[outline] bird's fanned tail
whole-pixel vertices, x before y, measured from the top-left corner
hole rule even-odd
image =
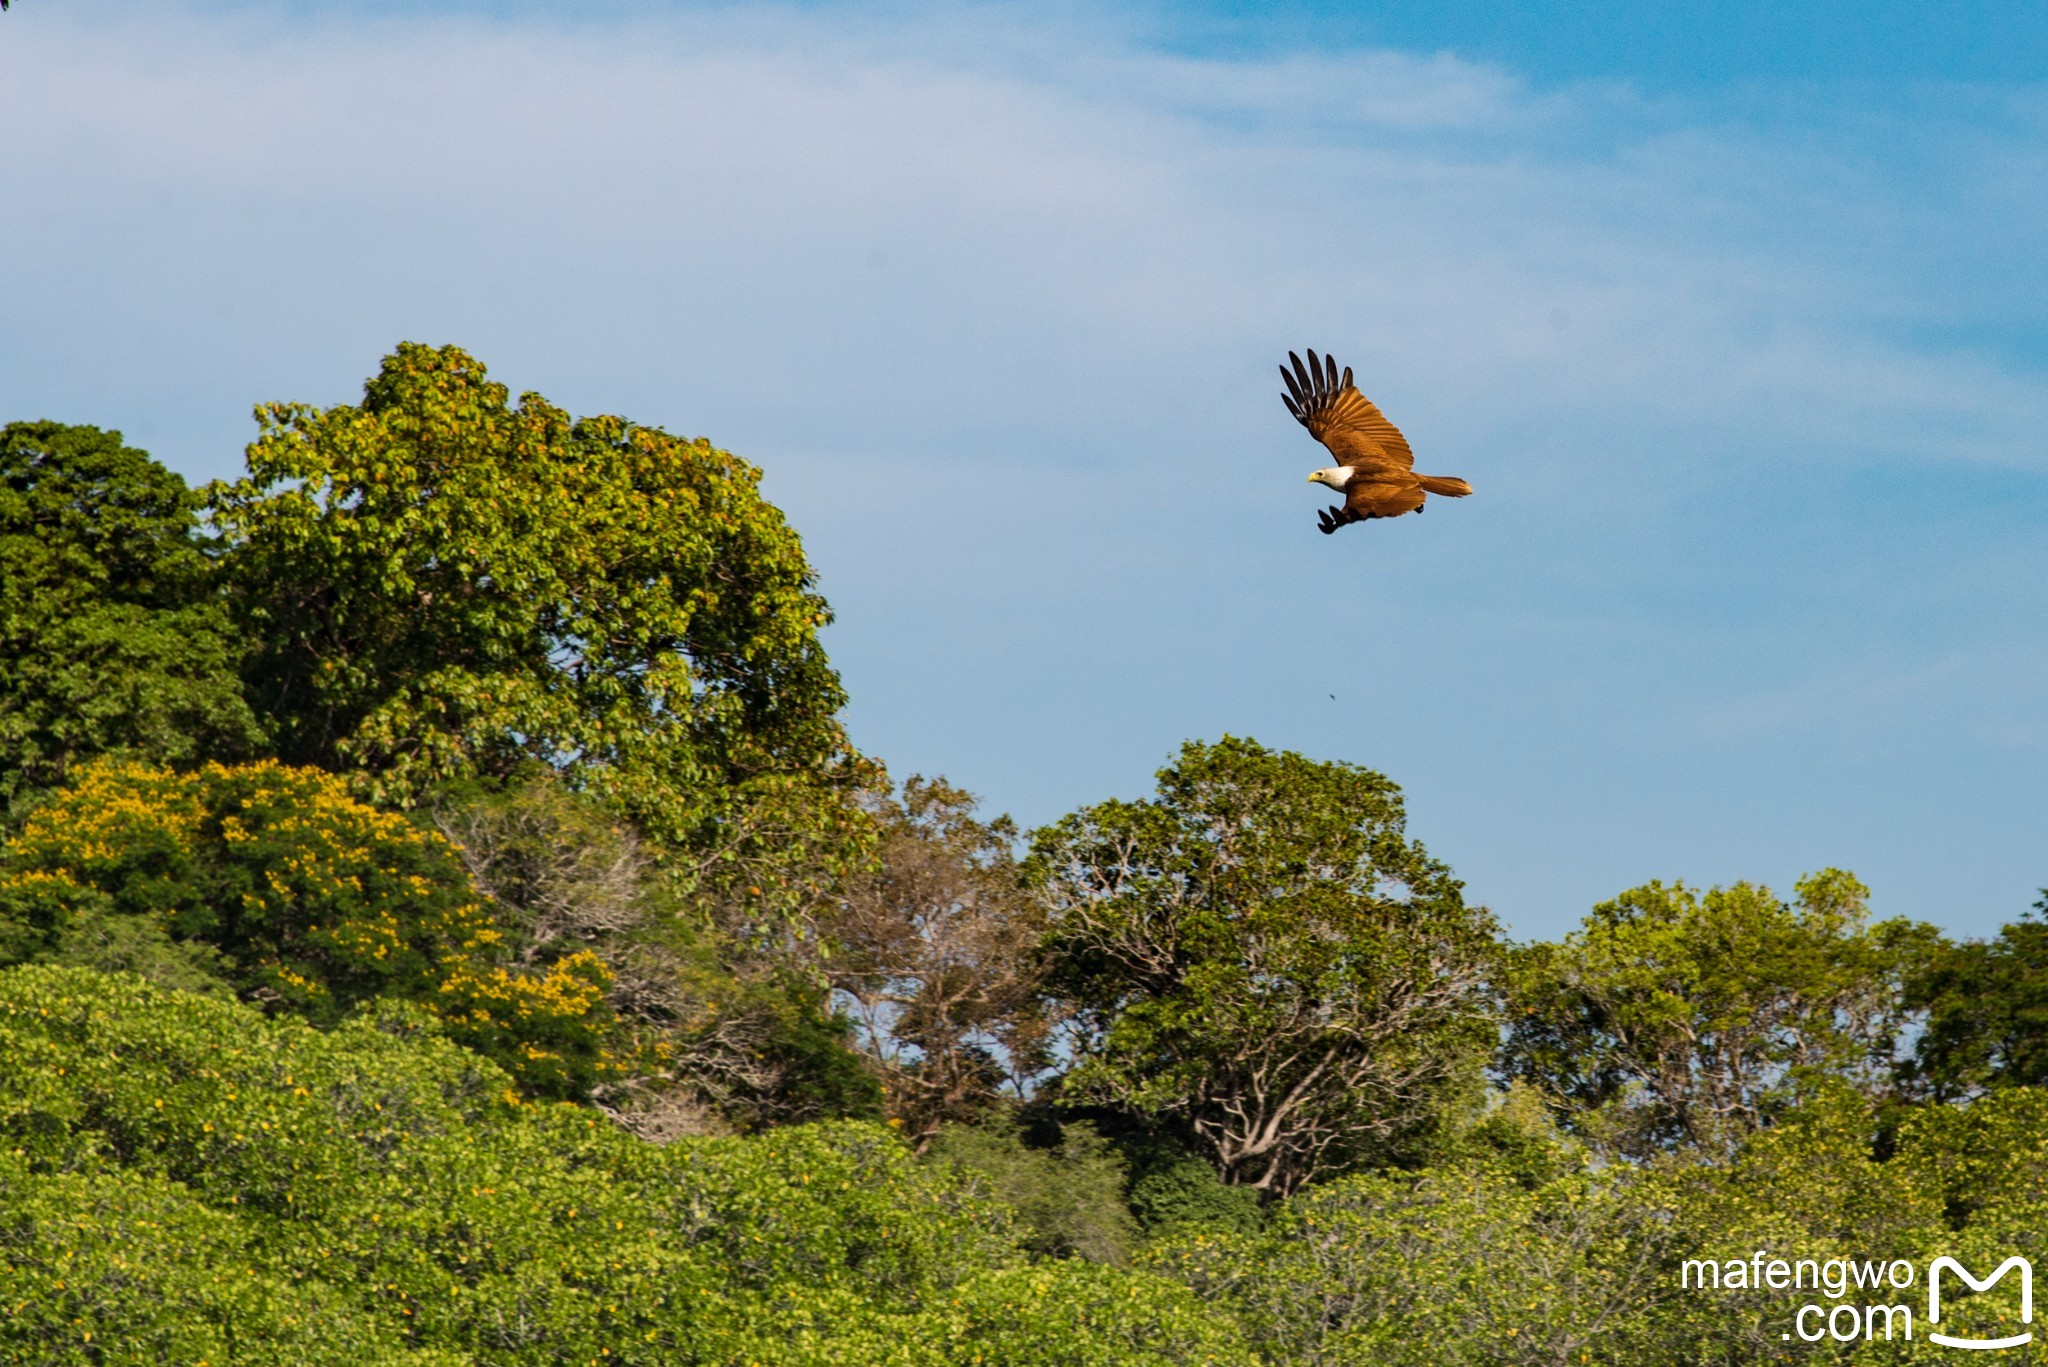
[[[1472,486],[1462,478],[1445,476],[1419,475],[1415,477],[1427,493],[1450,497],[1463,497],[1472,493]]]

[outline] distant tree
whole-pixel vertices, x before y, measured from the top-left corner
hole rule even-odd
[[[1036,953],[1045,922],[1039,904],[1024,887],[1011,850],[1017,834],[1009,819],[976,820],[974,796],[939,779],[911,778],[899,798],[877,793],[869,802],[881,835],[875,865],[845,882],[819,926],[831,947],[824,970],[858,1028],[859,1041],[882,1075],[888,1113],[919,1148],[944,1124],[967,1121],[992,1103],[1006,1083],[1015,1097],[1046,1064],[1047,1029]]]
[[[530,973],[577,954],[595,955],[607,969],[607,1001],[635,1055],[652,1066],[608,1079],[593,1090],[594,1099],[630,1127],[659,1139],[726,1129],[731,1099],[772,1089],[775,1077],[764,1053],[771,1033],[763,1011],[747,1004],[748,992],[719,960],[711,927],[676,901],[632,826],[595,797],[569,788],[544,766],[534,765],[503,784],[466,784],[439,791],[429,801],[432,824],[451,842],[476,889],[489,899],[500,959],[514,972]]]
[[[1109,1105],[1187,1129],[1226,1182],[1280,1195],[1327,1174],[1390,1155],[1434,1124],[1446,1096],[1470,1080],[1491,1046],[1494,1028],[1488,986],[1498,944],[1491,915],[1465,903],[1450,870],[1405,836],[1399,789],[1371,770],[1229,739],[1188,745],[1160,776],[1156,799],[1105,802],[1070,815],[1035,835],[1032,865],[1049,905],[1053,987],[1074,1012],[1076,1066],[1062,1083],[1062,1095]]]
[[[120,433],[50,422],[19,422],[0,427],[0,821],[64,782],[73,765],[98,755],[117,754],[170,765],[247,756],[261,746],[255,719],[240,695],[241,644],[214,593],[213,568],[197,519],[198,497],[179,476],[123,442]]]
[[[575,418],[530,392],[517,402],[462,350],[405,343],[385,359],[359,405],[264,404],[245,479],[213,487],[209,509],[224,539],[231,597],[253,642],[248,691],[286,761],[348,772],[367,799],[408,807],[444,781],[508,775],[536,760],[611,801],[662,847],[670,871],[744,899],[766,921],[795,914],[859,842],[861,823],[842,795],[861,772],[836,716],[845,695],[816,637],[830,617],[796,535],[759,492],[757,469],[714,447],[614,417]]]
[[[2048,914],[2048,888],[2033,912],[2003,927],[1995,939],[1944,945],[1931,955],[1908,984],[1906,1007],[1926,1012],[1926,1025],[1916,1044],[1915,1057],[1902,1071],[1909,1089],[1938,1100],[1961,1099],[1996,1087],[2048,1085],[2048,924],[2037,917]]]
[[[1874,1091],[1888,1081],[1905,1013],[1900,991],[1907,975],[1938,938],[1932,928],[1900,921],[1867,924],[1867,890],[1848,873],[1828,870],[1800,879],[1794,904],[1748,882],[1699,894],[1681,884],[1650,883],[1594,908],[1580,929],[1560,942],[1528,946],[1513,955],[1506,1069],[1569,1107],[1582,1127],[1598,1117],[1624,1149],[1643,1153],[1679,1144],[1726,1151],[1791,1101],[1804,1083],[1828,1075]]]

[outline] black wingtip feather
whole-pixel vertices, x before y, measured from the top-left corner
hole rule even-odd
[[[1313,394],[1314,384],[1308,367],[1304,366],[1299,356],[1290,350],[1289,356],[1300,384],[1300,392],[1306,401],[1307,396]],[[1311,359],[1315,355],[1311,352]]]
[[[1299,419],[1306,422],[1306,411],[1314,409],[1354,386],[1353,370],[1349,367],[1339,368],[1334,356],[1321,355],[1312,347],[1306,350],[1307,361],[1305,365],[1301,355],[1291,350],[1287,353],[1293,369],[1285,365],[1278,367],[1295,401],[1288,405]]]
[[[1287,367],[1281,365],[1279,369],[1284,381],[1296,400],[1306,402],[1306,395],[1301,385]]]

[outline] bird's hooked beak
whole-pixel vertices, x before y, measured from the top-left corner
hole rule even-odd
[[[1314,483],[1319,483],[1319,476],[1320,472],[1313,472],[1307,476],[1307,482]]]

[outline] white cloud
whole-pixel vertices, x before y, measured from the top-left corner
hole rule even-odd
[[[1294,338],[1321,339],[1464,446],[1519,433],[1576,460],[1635,457],[1567,436],[1595,412],[1666,448],[1680,433],[1704,455],[1763,439],[1775,456],[1820,442],[1955,458],[2039,459],[2043,384],[1998,362],[1901,346],[1858,324],[1874,293],[1939,293],[1939,282],[1873,278],[1855,242],[1815,243],[1813,215],[1722,241],[1727,216],[1765,217],[1800,149],[1662,130],[1603,90],[1538,94],[1491,67],[1390,53],[1230,62],[1108,50],[1050,60],[1060,34],[1011,29],[1009,43],[976,42],[956,26],[879,35],[783,14],[593,28],[392,20],[301,29],[191,11],[106,9],[46,13],[8,33],[0,168],[39,214],[15,240],[56,271],[9,271],[11,303],[49,317],[83,292],[105,307],[176,313],[176,352],[318,346],[301,331],[311,319],[345,320],[359,371],[365,336],[432,326],[562,367],[602,366],[620,397],[664,408],[663,371],[712,381],[764,436],[943,451],[984,441],[1015,450],[1098,441],[1116,452],[1256,418],[1213,389]],[[1133,398],[1191,383],[1207,394],[1186,416]],[[1881,185],[1828,216],[1843,221],[1884,208]]]
[[[1155,50],[1109,25],[1004,14],[741,11],[611,22],[265,18],[259,13],[89,2],[16,8],[0,32],[0,198],[10,204],[0,282],[0,412],[114,424],[198,476],[229,471],[257,399],[343,400],[395,339],[461,342],[515,386],[714,438],[760,461],[825,565],[860,726],[902,764],[947,768],[1040,816],[1148,769],[1177,737],[1230,724],[1308,743],[1324,733],[1280,699],[1299,680],[1333,678],[1414,718],[1414,736],[1459,736],[1461,760],[1410,736],[1323,736],[1427,789],[1461,775],[1529,794],[1532,849],[1595,817],[1644,776],[1627,766],[1674,735],[1768,753],[1786,734],[1941,726],[1948,662],[2025,657],[1951,642],[1927,652],[1880,612],[1889,561],[1806,618],[1762,584],[1799,569],[1784,508],[1851,470],[1991,471],[2046,499],[2048,383],[2038,348],[1962,339],[1975,319],[2038,338],[2048,294],[2038,270],[2048,137],[2038,92],[1928,92],[1892,111],[1831,108],[1824,92],[1780,109],[1644,101],[1620,86],[1539,89],[1515,73],[1442,55],[1374,52],[1200,60]],[[1279,409],[1274,362],[1302,344],[1332,347],[1414,437],[1425,465],[1472,477],[1486,496],[1337,549],[1308,533],[1310,446]],[[2043,554],[1970,530],[1971,504],[1919,505],[1864,491],[1874,518],[1941,522],[1957,586],[1999,554],[2039,580]],[[1873,650],[1907,685],[1859,687],[1789,644]],[[1597,774],[1572,741],[1619,714],[1628,724]],[[1734,660],[1705,695],[1685,639],[1720,641]],[[1477,857],[1488,877],[1550,897],[1543,874]],[[1754,560],[1755,583],[1713,579],[1732,546]],[[1720,636],[1702,626],[1733,602],[1752,615]],[[1603,719],[1580,702],[1629,679]]]

